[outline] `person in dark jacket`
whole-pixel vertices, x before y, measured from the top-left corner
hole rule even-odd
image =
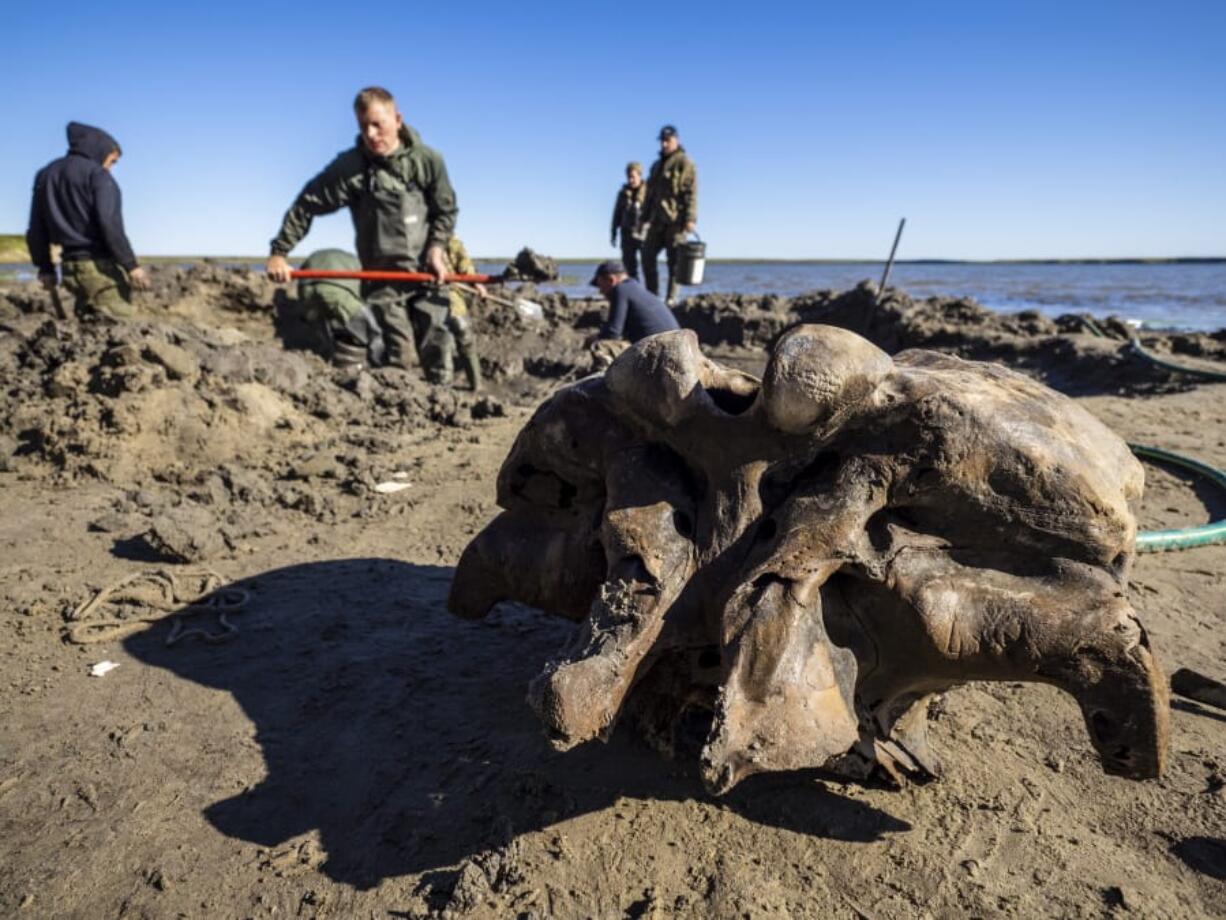
[[[287,255],[308,232],[314,217],[349,208],[354,223],[357,253],[364,270],[431,271],[441,284],[447,270],[446,251],[459,211],[442,156],[423,142],[417,132],[404,122],[393,96],[383,87],[369,87],[359,92],[353,105],[360,132],[355,146],[337,156],[325,169],[307,183],[285,215],[281,228],[271,243],[266,269],[271,280],[281,283],[291,280]],[[429,380],[445,383],[445,359],[455,348],[448,326],[450,299],[445,289],[374,282],[363,286],[362,298],[372,306],[384,333],[387,364],[410,368],[414,344]]]
[[[68,153],[40,170],[35,178],[29,224],[26,237],[28,249],[44,286],[53,292],[58,284],[51,252],[52,244],[60,246],[64,284],[74,296],[78,315],[97,313],[120,319],[134,315],[129,288],[147,289],[149,277],[137,261],[124,230],[120,190],[110,171],[121,155],[120,146],[111,135],[98,128],[71,121],[67,127]]]
[[[619,189],[612,216],[610,244],[617,246],[619,231],[621,241],[622,261],[629,276],[638,279],[638,256],[642,241],[638,231],[646,189],[642,176],[642,165],[637,161],[628,163],[625,171],[626,181]]]
[[[610,307],[606,321],[598,333],[597,338],[623,340],[632,343],[651,335],[681,328],[672,312],[661,300],[628,275],[621,262],[607,261],[599,265],[591,281],[609,301]]]

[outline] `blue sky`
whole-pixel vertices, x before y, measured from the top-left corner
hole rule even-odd
[[[381,83],[396,92],[406,117],[445,157],[462,206],[458,232],[479,255],[508,255],[524,244],[555,256],[608,256],[608,218],[625,161],[653,159],[658,126],[675,122],[700,171],[699,229],[715,257],[879,257],[887,250],[899,216],[909,220],[899,257],[1010,258],[1226,255],[1226,3],[952,3],[666,4],[244,4],[218,0],[180,9],[168,3],[57,3],[54,14],[25,3],[5,13],[6,128],[0,141],[0,232],[24,230],[33,173],[64,150],[64,125],[70,118],[102,126],[118,137],[126,153],[115,174],[123,189],[129,233],[139,254],[265,254],[283,213],[304,182],[354,139],[351,97],[362,85]],[[343,213],[318,220],[296,255],[328,244],[353,248],[349,218]]]

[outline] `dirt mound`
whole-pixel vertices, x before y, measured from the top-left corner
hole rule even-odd
[[[890,354],[916,347],[939,350],[971,359],[999,361],[1034,375],[1047,384],[1068,393],[1116,392],[1184,384],[1165,371],[1135,355],[1126,345],[1133,331],[1119,319],[1095,322],[1086,316],[1070,314],[1053,319],[1033,310],[1009,314],[996,313],[969,299],[935,297],[917,301],[892,288],[878,302],[876,287],[867,281],[849,292],[818,291],[793,297],[704,294],[689,298],[675,311],[682,325],[696,330],[703,344],[766,349],[787,329],[800,323],[823,323],[853,330]],[[1150,350],[1226,360],[1226,339],[1220,334],[1144,334],[1141,339]]]
[[[55,320],[52,299],[37,283],[11,284],[0,289],[0,372],[9,383],[0,397],[0,465],[30,477],[69,481],[83,477],[110,482],[147,497],[160,490],[162,497],[119,510],[148,515],[189,501],[208,506],[222,517],[234,509],[289,508],[326,522],[344,514],[368,513],[372,488],[398,468],[394,458],[408,445],[439,438],[444,429],[466,430],[514,411],[527,412],[559,385],[590,373],[593,359],[584,344],[603,320],[605,303],[522,287],[517,291],[543,305],[543,317],[527,318],[514,308],[487,303],[473,310],[488,392],[481,395],[427,384],[417,372],[385,368],[359,374],[337,371],[309,350],[313,338],[294,297],[258,272],[207,264],[154,267],[152,291],[137,295],[138,320],[123,324]],[[918,301],[893,290],[878,304],[871,284],[845,292],[819,291],[792,298],[708,294],[689,298],[677,311],[680,321],[729,362],[753,371],[779,334],[798,323],[825,323],[853,329],[890,353],[917,346],[1006,362],[1068,392],[1109,392],[1182,385],[1126,348],[1129,329],[1118,323],[1094,324],[1075,316],[1050,319],[1033,312],[998,315],[968,300],[934,298]],[[1212,360],[1226,353],[1226,339],[1221,335],[1146,336],[1146,346],[1158,353]]]
[[[0,374],[9,383],[0,394],[0,468],[62,487],[89,480],[118,486],[124,493],[94,527],[115,536],[118,552],[141,558],[214,559],[233,555],[274,516],[287,513],[322,523],[403,513],[416,499],[380,491],[380,484],[433,479],[419,467],[422,452],[451,450],[456,438],[477,437],[482,424],[538,402],[560,380],[583,376],[591,366],[582,342],[601,315],[558,294],[526,293],[544,306],[541,319],[524,318],[515,308],[490,305],[474,311],[487,385],[484,393],[428,385],[417,371],[382,368],[356,374],[335,369],[310,350],[314,338],[294,297],[256,272],[206,264],[188,267],[155,266],[152,291],[137,294],[138,319],[124,324],[56,319],[52,297],[34,282],[0,287]]]
[[[13,384],[0,398],[0,432],[20,442],[19,454],[43,460],[66,475],[86,474],[116,481],[164,475],[174,467],[211,467],[239,459],[248,465],[325,436],[326,429],[388,429],[415,423],[453,426],[505,412],[503,398],[534,400],[556,378],[580,372],[586,363],[576,312],[564,296],[533,294],[545,307],[543,320],[527,320],[510,307],[484,309],[476,322],[494,392],[488,397],[427,385],[418,374],[387,368],[355,376],[335,370],[308,349],[312,339],[294,299],[257,272],[207,265],[153,268],[153,290],[137,295],[138,321],[122,324],[55,319],[52,298],[36,284],[15,284],[0,291],[0,321],[8,333],[0,344],[0,369]]]
[[[537,253],[529,247],[524,247],[502,273],[506,279],[537,282],[555,280],[559,277],[558,264],[553,258]]]

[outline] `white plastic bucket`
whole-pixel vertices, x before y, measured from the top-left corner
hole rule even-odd
[[[678,252],[676,268],[676,279],[678,284],[687,286],[698,285],[702,283],[705,269],[705,244],[695,233],[695,239],[681,243],[678,247]]]

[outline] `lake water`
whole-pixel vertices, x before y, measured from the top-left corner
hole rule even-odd
[[[915,297],[942,296],[969,297],[994,310],[1005,312],[1035,309],[1052,316],[1070,312],[1085,312],[1102,317],[1114,314],[1152,328],[1214,330],[1226,327],[1226,263],[1158,264],[991,264],[926,263],[895,265],[890,282]],[[707,264],[704,285],[682,289],[684,296],[698,292],[769,293],[791,296],[818,289],[847,289],[867,278],[879,281],[882,265],[847,263],[746,263]],[[595,290],[586,284],[596,266],[596,262],[564,262],[560,284],[541,286],[546,290],[560,290],[573,297],[594,296]],[[33,278],[32,266],[0,266],[0,273]],[[478,270],[496,274],[506,264],[480,261]]]
[[[1052,316],[1070,312],[1086,312],[1103,317],[1114,314],[1156,328],[1214,330],[1226,327],[1226,263],[1164,264],[966,264],[928,263],[895,265],[889,282],[918,298],[933,296],[969,297],[994,310],[1005,312],[1035,309]],[[863,263],[708,263],[703,286],[682,289],[683,295],[701,292],[773,293],[790,296],[817,289],[846,289],[867,278],[878,281],[884,266]],[[566,263],[560,267],[566,283],[543,288],[561,290],[571,296],[592,296],[593,289],[585,285],[596,267],[594,263]],[[503,266],[484,262],[481,270],[496,272]],[[662,264],[661,277],[667,276]]]

